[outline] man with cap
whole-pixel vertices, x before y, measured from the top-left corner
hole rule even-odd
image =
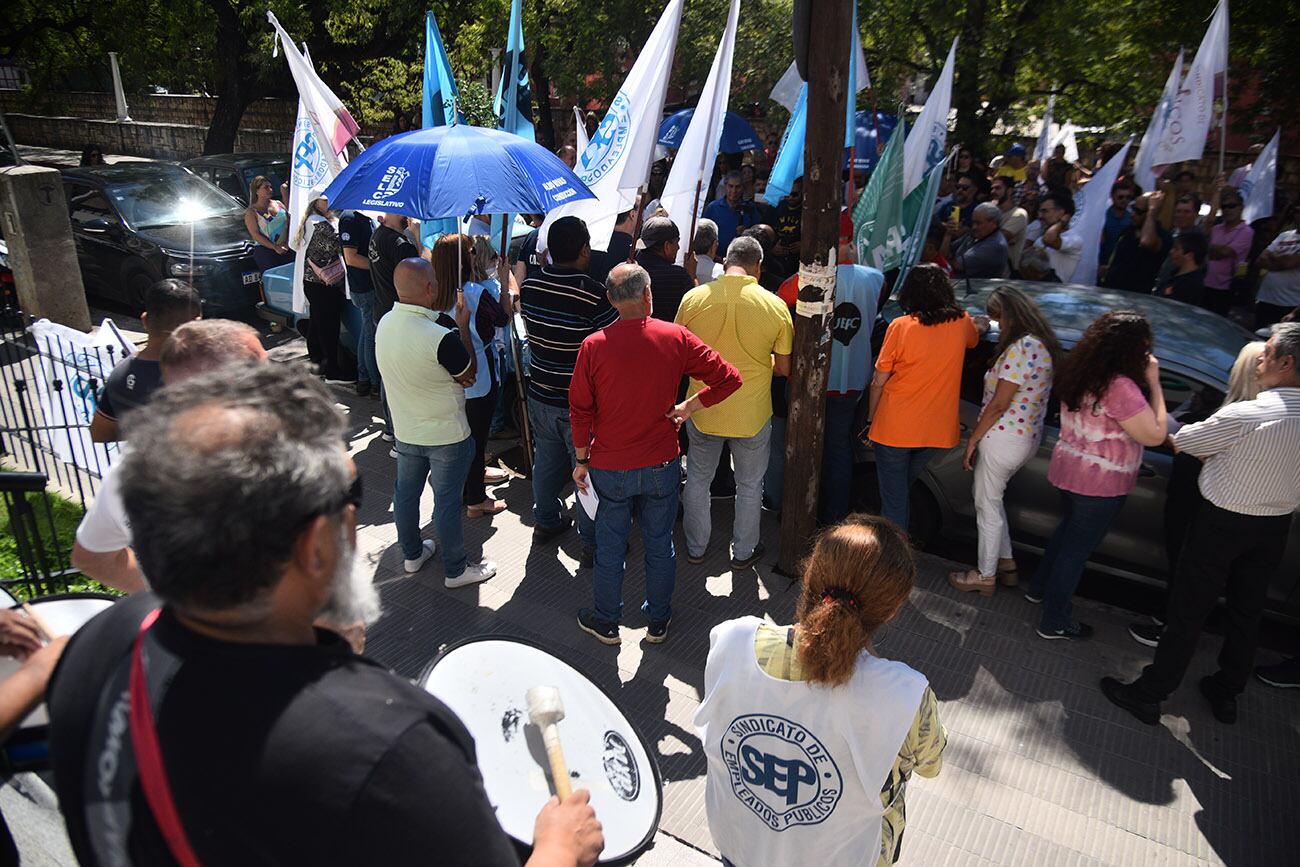
[[[680,233],[675,223],[668,217],[658,216],[647,220],[642,230],[640,243],[644,248],[638,253],[636,261],[650,275],[654,304],[651,317],[670,322],[674,320],[683,296],[696,285],[694,275],[696,267],[694,252],[687,252],[684,267],[675,263],[680,247]]]
[[[1012,144],[1007,150],[1004,160],[995,173],[994,177],[1007,177],[1013,186],[1025,182],[1027,178],[1026,151],[1025,146],[1017,142]]]

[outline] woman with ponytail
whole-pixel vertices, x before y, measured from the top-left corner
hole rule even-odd
[[[713,629],[705,676],[705,696],[694,720],[708,761],[706,805],[711,832],[725,863],[753,867],[796,864],[889,865],[898,859],[903,831],[905,783],[914,771],[928,778],[939,774],[946,735],[938,721],[937,702],[924,677],[904,664],[879,657],[872,646],[877,632],[897,615],[912,589],[916,569],[905,535],[895,524],[879,516],[855,515],[822,533],[804,567],[802,593],[793,627],[778,626],[751,616],[723,623]]]

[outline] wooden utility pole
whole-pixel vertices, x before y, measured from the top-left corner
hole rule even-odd
[[[801,259],[790,382],[790,398],[785,458],[786,462],[778,570],[792,577],[814,534],[817,517],[825,415],[825,397],[830,361],[830,330],[840,218],[845,128],[853,0],[807,0],[810,10],[807,117],[807,133],[805,141]]]

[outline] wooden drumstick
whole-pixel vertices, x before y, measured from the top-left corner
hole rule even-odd
[[[531,688],[526,692],[526,698],[530,722],[541,730],[555,788],[555,793],[562,802],[568,798],[572,790],[571,783],[561,744],[557,725],[565,716],[564,708],[558,688],[554,687],[539,686]]]
[[[57,637],[55,633],[33,607],[27,603],[23,601],[21,608],[25,615],[32,620],[38,631],[41,635],[42,640],[47,644],[52,641]]]

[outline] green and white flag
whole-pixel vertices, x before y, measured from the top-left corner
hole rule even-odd
[[[852,219],[859,263],[884,271],[898,267],[904,253],[907,231],[904,219],[904,152],[905,124],[901,118],[852,213]]]
[[[904,253],[899,264],[899,273],[894,283],[895,293],[902,287],[909,271],[919,261],[933,215],[942,176],[957,150],[953,149],[946,158],[929,170],[922,183],[907,196],[903,209],[905,222],[908,228]]]

